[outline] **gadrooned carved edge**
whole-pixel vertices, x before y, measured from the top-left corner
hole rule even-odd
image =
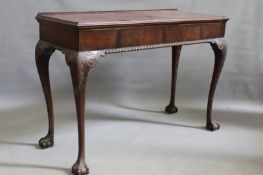
[[[193,41],[186,41],[182,42],[168,43],[163,44],[149,45],[134,47],[119,48],[115,49],[108,49],[104,50],[105,54],[114,53],[126,52],[131,51],[135,51],[144,50],[153,49],[169,47],[175,46],[192,45],[208,43],[219,42],[221,42],[222,38],[218,38],[216,39],[199,40]]]
[[[214,39],[200,40],[193,41],[189,41],[170,43],[161,44],[130,47],[120,48],[91,51],[77,51],[56,45],[43,41],[40,40],[38,43],[39,47],[40,50],[44,49],[47,47],[52,47],[63,52],[66,56],[67,62],[73,61],[71,60],[73,59],[79,59],[80,63],[86,64],[90,67],[94,67],[97,63],[98,58],[105,55],[105,54],[116,53],[134,51],[144,50],[162,48],[176,46],[191,45],[202,44],[206,43],[217,44],[220,50],[221,48],[221,51],[224,47],[225,42],[223,38],[218,38]]]

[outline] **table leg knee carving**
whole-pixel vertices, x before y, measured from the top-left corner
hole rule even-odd
[[[210,88],[208,100],[207,109],[207,123],[206,128],[209,130],[214,131],[219,129],[220,127],[219,123],[215,122],[212,118],[212,107],[213,103],[214,95],[219,78],[223,67],[226,56],[227,50],[227,42],[222,39],[216,39],[218,40],[214,40],[214,42],[211,42],[211,46],[214,52],[215,56],[215,58],[214,69],[211,83]]]
[[[104,53],[99,51],[89,52],[78,52],[70,50],[64,50],[63,52],[65,53],[66,61],[70,69],[72,80],[74,92],[76,108],[78,127],[78,133],[79,149],[77,162],[73,165],[72,170],[72,171],[75,175],[79,175],[88,174],[89,171],[85,161],[85,104],[86,84],[87,78],[90,68],[96,65],[98,57],[100,57]]]
[[[52,54],[55,50],[54,48],[41,41],[40,40],[36,46],[35,52],[35,56],[37,68],[44,94],[47,107],[49,126],[48,132],[47,136],[44,137],[40,139],[39,144],[41,148],[47,148],[53,146],[54,142],[54,118],[53,107],[51,91],[50,85],[49,74],[49,61]]]

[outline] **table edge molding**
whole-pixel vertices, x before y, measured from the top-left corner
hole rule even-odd
[[[92,67],[96,66],[98,58],[107,54],[116,53],[145,50],[170,47],[176,46],[191,45],[204,44],[206,43],[217,44],[220,50],[223,49],[223,40],[225,43],[225,38],[216,38],[214,39],[208,39],[202,40],[188,41],[169,43],[159,44],[130,47],[119,48],[109,49],[96,50],[88,51],[79,51],[63,47],[41,40],[39,40],[38,44],[42,47],[52,47],[57,50],[61,51],[63,54],[67,55],[68,58],[72,59],[76,58],[80,58],[82,60],[86,60],[88,66]]]

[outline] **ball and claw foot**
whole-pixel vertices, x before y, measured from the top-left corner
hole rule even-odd
[[[72,173],[75,175],[85,175],[89,174],[89,170],[85,162],[83,161],[77,161],[72,167]]]
[[[54,138],[51,136],[48,135],[44,137],[39,140],[39,146],[43,149],[45,149],[53,146],[54,144]]]
[[[210,122],[212,123],[207,123],[206,128],[211,131],[215,131],[220,129],[220,124],[216,122]]]
[[[173,114],[178,112],[178,108],[176,106],[172,105],[168,105],[165,109],[165,111],[169,114]]]

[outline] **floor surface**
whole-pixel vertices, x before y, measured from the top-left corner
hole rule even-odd
[[[179,113],[172,115],[165,114],[162,107],[149,106],[141,107],[90,103],[86,108],[87,113],[86,122],[86,137],[87,159],[91,175],[133,175],[137,174],[152,175],[211,175],[262,175],[263,169],[263,116],[259,114],[254,114],[247,112],[230,112],[215,110],[214,115],[221,123],[221,129],[215,132],[211,132],[204,129],[205,119],[205,110],[179,108]],[[25,175],[70,175],[70,169],[77,157],[77,128],[73,103],[64,102],[55,105],[56,120],[55,147],[42,151],[37,145],[38,139],[46,134],[47,128],[47,118],[43,104],[20,108],[1,112],[0,135],[0,174]]]

